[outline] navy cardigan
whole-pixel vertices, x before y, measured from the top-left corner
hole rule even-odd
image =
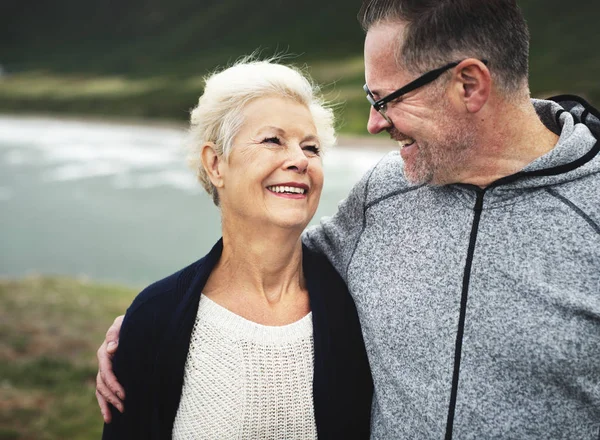
[[[202,290],[222,251],[221,239],[205,257],[176,273],[149,286],[137,296],[127,311],[120,333],[119,348],[114,359],[114,372],[126,391],[124,415],[111,406],[112,422],[104,426],[103,439],[170,439],[180,399],[189,344]],[[370,371],[356,309],[344,283],[325,257],[303,246],[303,269],[306,279],[312,313],[314,346],[313,398],[318,439],[369,439],[371,405],[373,389]]]

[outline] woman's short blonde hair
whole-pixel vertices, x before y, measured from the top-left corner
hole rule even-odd
[[[204,92],[200,98],[197,106],[191,111],[189,135],[190,152],[188,162],[206,191],[211,195],[215,204],[219,206],[218,192],[209,179],[206,171],[202,165],[200,152],[203,145],[209,142],[214,143],[218,154],[227,160],[231,150],[233,140],[243,124],[243,109],[250,101],[267,96],[276,96],[288,98],[306,106],[312,115],[320,142],[320,147],[323,152],[335,143],[334,115],[332,109],[328,107],[321,94],[319,87],[297,68],[276,63],[273,59],[267,60],[256,60],[246,57],[230,67],[206,76]]]

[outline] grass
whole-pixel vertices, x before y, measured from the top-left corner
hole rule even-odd
[[[102,430],[102,419],[94,396],[96,368],[95,353],[108,327],[116,315],[123,313],[137,292],[131,289],[105,285],[91,284],[85,281],[62,278],[40,277],[30,277],[22,280],[0,280],[0,439],[37,439],[41,440],[60,439],[85,439],[100,438]]]

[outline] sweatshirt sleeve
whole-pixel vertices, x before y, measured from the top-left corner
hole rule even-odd
[[[363,176],[351,191],[348,197],[339,203],[337,213],[331,217],[325,217],[321,220],[320,224],[307,229],[303,235],[303,242],[309,248],[326,256],[341,276],[347,283],[347,270],[365,225],[365,210],[370,177],[376,168],[373,168]]]

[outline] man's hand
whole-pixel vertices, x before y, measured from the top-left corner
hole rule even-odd
[[[122,413],[124,410],[123,401],[125,398],[125,393],[123,388],[119,383],[113,373],[112,364],[113,357],[117,349],[120,330],[124,316],[122,315],[116,318],[111,326],[106,333],[106,337],[103,343],[97,351],[97,356],[99,364],[99,371],[96,378],[96,395],[105,423],[111,423],[111,412],[108,404],[109,402]]]

